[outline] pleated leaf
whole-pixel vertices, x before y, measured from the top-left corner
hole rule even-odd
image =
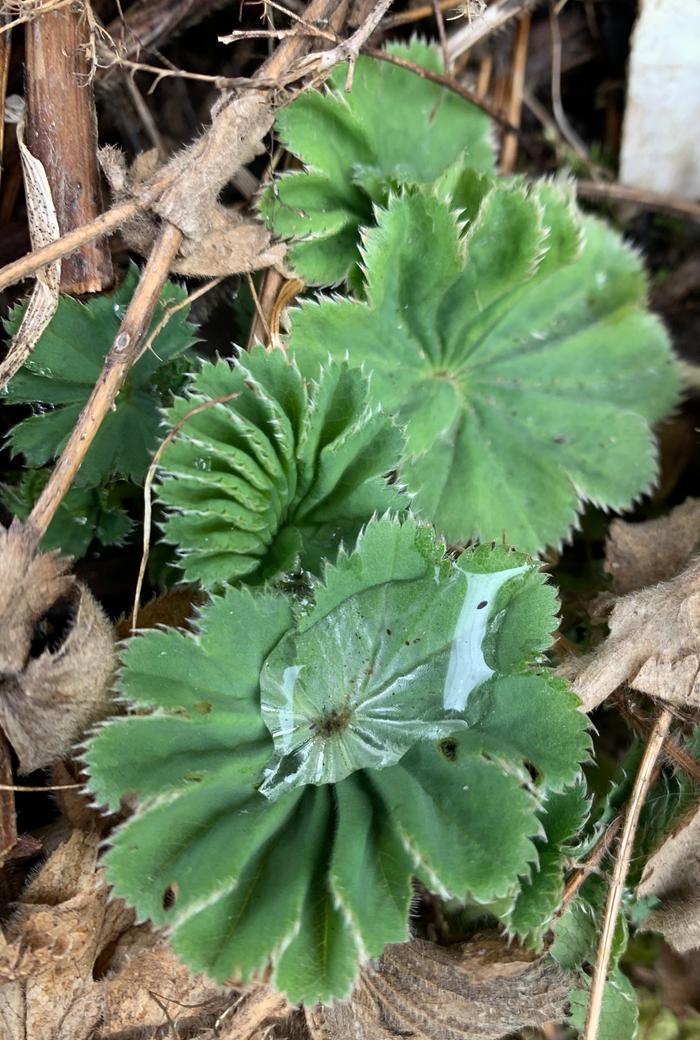
[[[361,963],[407,937],[413,876],[447,896],[512,905],[535,865],[543,838],[541,814],[551,792],[576,781],[588,750],[585,718],[563,686],[534,668],[554,626],[554,595],[527,557],[501,547],[480,547],[457,563],[447,559],[428,527],[387,517],[368,524],[352,553],[342,552],[314,589],[313,603],[293,609],[283,593],[230,588],[202,609],[195,633],[150,630],[128,641],[118,688],[137,713],[109,721],[89,741],[85,756],[94,798],[114,811],[126,795],[136,796],[138,809],[114,834],[104,862],[114,892],[168,933],[175,950],[190,967],[220,980],[253,977],[271,964],[273,983],[293,1001],[327,1001],[348,995]],[[522,725],[530,703],[532,725]]]
[[[307,91],[277,114],[277,131],[285,147],[305,163],[305,171],[284,174],[263,194],[260,206],[262,214],[278,235],[295,239],[290,251],[291,263],[303,279],[313,284],[330,284],[342,280],[359,261],[359,227],[373,224],[372,205],[385,202],[389,186],[405,183],[430,183],[459,158],[470,167],[485,172],[494,170],[494,152],[488,117],[479,109],[444,88],[395,65],[367,57],[360,57],[355,65],[352,89],[346,93],[347,65],[339,65],[330,76],[325,93]],[[435,72],[443,72],[440,50],[415,39],[407,44],[392,44],[387,49],[389,53]]]
[[[241,580],[259,582],[298,565],[318,573],[322,559],[332,557],[343,539],[351,542],[371,515],[402,505],[399,489],[388,484],[384,475],[396,467],[403,446],[399,429],[379,409],[368,404],[368,386],[361,373],[342,363],[323,366],[316,381],[305,380],[295,365],[289,364],[280,350],[269,354],[259,346],[232,367],[227,362],[205,363],[194,378],[188,396],[176,400],[167,417],[173,427],[198,405],[213,405],[188,418],[163,455],[158,499],[170,510],[164,526],[167,539],[178,546],[185,577],[213,589]]]
[[[586,499],[604,507],[623,509],[650,487],[656,476],[656,449],[649,425],[671,410],[679,394],[679,376],[662,326],[645,307],[646,284],[639,258],[610,228],[576,211],[568,186],[546,182],[529,189],[505,181],[486,191],[484,180],[464,178],[456,193],[477,215],[465,226],[441,193],[407,191],[391,200],[365,238],[366,302],[352,299],[309,301],[293,312],[290,345],[310,373],[329,353],[366,366],[373,396],[406,427],[407,450],[399,473],[419,513],[432,520],[451,543],[501,538],[504,529],[509,541],[530,552],[558,544],[570,534]]]

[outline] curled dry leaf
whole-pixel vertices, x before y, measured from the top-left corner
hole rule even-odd
[[[24,141],[24,125],[25,107],[22,99],[14,95],[7,99],[6,118],[16,123],[16,136],[22,166],[27,213],[32,249],[39,249],[60,237],[60,230],[51,192],[44,166],[29,150]],[[8,353],[0,365],[0,388],[5,386],[22,366],[52,318],[58,306],[61,271],[61,259],[39,269],[36,273],[34,286],[20,326],[14,337]]]
[[[237,997],[188,972],[168,949],[163,939],[144,926],[134,926],[133,913],[119,901],[111,900],[97,863],[100,836],[96,832],[76,831],[51,856],[23,894],[14,917],[0,934],[0,1036],[5,1040],[120,1040],[138,1031],[139,1035],[157,1035],[168,1025],[163,1006],[183,1037],[206,1035],[205,1031]]]
[[[113,629],[108,619],[87,588],[68,572],[70,561],[54,553],[37,553],[30,532],[15,520],[10,528],[0,532],[0,726],[17,754],[21,773],[28,773],[66,755],[89,727],[109,711],[111,684],[116,661]]]
[[[656,896],[660,903],[645,920],[645,928],[662,934],[669,944],[681,953],[700,947],[700,815],[700,805],[696,804],[648,861],[638,889],[639,898]]]
[[[606,545],[605,571],[612,576],[613,591],[618,595],[624,595],[650,585],[673,578],[687,562],[692,553],[700,546],[700,499],[689,498],[666,516],[642,523],[630,523],[617,518],[612,522]]]
[[[281,262],[285,252],[284,245],[272,243],[271,233],[258,221],[242,216],[236,209],[223,206],[218,200],[219,191],[237,169],[245,165],[263,150],[262,140],[272,127],[273,115],[269,100],[263,92],[253,92],[223,103],[215,112],[209,132],[160,168],[156,151],[142,153],[128,171],[123,155],[113,147],[103,148],[99,154],[100,163],[112,190],[115,204],[135,198],[145,202],[144,208],[123,226],[122,234],[129,247],[145,256],[149,254],[163,218],[179,228],[185,237],[172,271],[185,275],[217,276],[258,270]],[[153,202],[154,184],[170,184],[157,200]]]
[[[536,1027],[553,1020],[563,1020],[572,982],[549,957],[537,957],[496,935],[477,935],[467,944],[445,948],[419,940],[387,946],[382,956],[361,972],[360,979],[348,1001],[306,1012],[313,1040],[393,1040],[401,1035],[423,1040],[494,1040],[531,1026]]]
[[[609,620],[610,635],[592,655],[567,661],[559,672],[570,679],[585,711],[593,710],[623,683],[670,704],[691,708],[700,707],[700,561],[696,560],[672,580],[631,593],[616,602]]]

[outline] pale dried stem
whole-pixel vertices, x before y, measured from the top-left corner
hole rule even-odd
[[[510,122],[515,126],[520,127],[522,111],[524,82],[527,59],[530,24],[530,13],[525,13],[518,22],[514,47],[514,53],[511,80],[511,91],[507,115]],[[505,175],[512,173],[517,157],[518,137],[509,132],[504,138],[501,156],[501,172]]]
[[[628,203],[668,214],[679,219],[689,219],[700,224],[700,203],[684,199],[678,196],[659,193],[643,188],[625,185],[615,182],[602,182],[587,180],[577,180],[576,189],[579,196],[592,199],[620,203]]]
[[[175,425],[168,433],[159,446],[150,465],[145,479],[143,492],[144,498],[143,538],[141,559],[132,608],[131,630],[132,634],[136,631],[138,614],[140,607],[143,584],[150,551],[150,539],[152,523],[152,486],[159,463],[165,450],[175,437],[192,417],[217,405],[229,402],[238,396],[237,392],[226,395],[220,396],[193,406]]]
[[[520,132],[518,127],[513,126],[508,119],[504,117],[499,109],[484,98],[479,96],[477,92],[466,87],[452,78],[432,71],[398,56],[373,47],[363,47],[363,53],[382,61],[388,62],[412,72],[420,77],[443,86],[467,100],[486,113],[504,129],[518,136]]]
[[[385,30],[412,23],[435,15],[435,2],[414,7],[409,10],[398,13],[385,18],[382,24],[382,29]],[[454,0],[437,0],[437,6],[441,14],[451,10],[455,10],[460,5]]]
[[[256,314],[251,326],[247,346],[248,350],[256,342],[263,342],[269,345],[269,326],[268,317],[272,312],[276,300],[284,281],[283,275],[273,268],[269,268],[264,274],[259,295],[260,310],[256,309]]]
[[[634,839],[642,807],[653,782],[656,762],[668,733],[673,716],[669,709],[664,708],[657,718],[643,756],[625,816],[625,820],[611,879],[593,976],[585,1030],[583,1040],[597,1040],[604,993],[616,926],[633,849]]]
[[[443,60],[444,71],[446,75],[451,75],[452,70],[451,65],[452,65],[448,47],[448,42],[444,24],[443,14],[438,0],[432,0],[433,13],[437,26]]]
[[[43,248],[33,251],[0,269],[0,290],[32,275],[39,269],[54,261],[70,254],[85,244],[114,231],[146,204],[141,201],[129,200],[110,209],[91,222],[68,233]]]
[[[560,904],[554,916],[555,921],[561,917],[570,902],[576,895],[586,880],[597,868],[614,841],[623,823],[623,815],[621,814],[613,819],[596,843],[587,859],[580,867],[575,870],[567,881]]]
[[[452,34],[449,41],[450,54],[452,62],[495,32],[501,29],[512,19],[536,7],[539,0],[498,0],[490,4],[482,14],[472,19],[465,25]]]
[[[12,785],[12,765],[10,745],[1,728],[0,731],[0,782],[0,836],[0,869],[3,866],[5,859],[16,844],[18,836],[16,826],[16,821],[14,791]]]
[[[5,126],[5,101],[9,74],[11,51],[11,38],[9,34],[4,35],[0,35],[0,158],[3,153]],[[0,32],[2,32],[3,26],[6,20],[6,16],[0,14]],[[0,161],[0,184],[2,176],[2,165]]]
[[[141,341],[147,330],[164,284],[183,240],[182,232],[171,224],[165,224],[156,241],[113,345],[106,358],[99,378],[83,410],[60,458],[27,521],[26,526],[38,543],[51,521],[60,503],[70,487],[101,424],[114,403],[128,372],[142,352]]]
[[[561,71],[562,47],[558,16],[555,6],[550,5],[550,25],[552,46],[551,84],[552,108],[555,120],[561,134],[580,159],[590,166],[591,161],[589,153],[584,143],[571,125],[564,110],[561,95]]]

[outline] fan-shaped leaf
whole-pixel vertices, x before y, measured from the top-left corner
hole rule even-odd
[[[368,405],[368,387],[360,372],[333,362],[322,369],[317,382],[307,382],[279,350],[269,355],[259,346],[232,368],[227,362],[205,363],[193,381],[189,397],[177,399],[167,415],[174,426],[197,404],[233,397],[190,417],[164,453],[159,499],[172,510],[165,524],[166,537],[180,546],[186,578],[214,588],[237,580],[260,581],[298,564],[317,573],[322,558],[332,558],[342,539],[351,542],[371,515],[402,505],[399,489],[388,485],[383,475],[396,466],[403,442],[399,430],[388,418]]]
[[[459,158],[478,171],[493,170],[493,149],[487,116],[474,106],[432,82],[398,66],[361,56],[355,66],[352,91],[344,92],[348,66],[337,66],[330,78],[327,93],[305,92],[277,115],[277,130],[286,148],[304,161],[308,172],[286,173],[262,196],[261,211],[278,235],[299,240],[291,248],[291,262],[307,282],[324,285],[342,280],[359,260],[359,226],[372,224],[372,204],[385,202],[388,185],[399,183],[430,183]],[[409,44],[394,44],[387,48],[390,53],[436,72],[442,72],[442,62],[438,49],[413,39]]]
[[[366,233],[367,303],[350,299],[307,302],[293,313],[291,345],[310,372],[329,352],[371,369],[371,391],[384,408],[406,424],[407,454],[400,471],[419,512],[432,519],[451,542],[500,537],[505,528],[509,540],[531,552],[559,542],[570,533],[584,498],[620,510],[650,486],[657,468],[649,424],[671,409],[678,395],[678,376],[661,324],[645,310],[645,281],[637,256],[611,231],[593,219],[577,216],[566,187],[546,183],[527,191],[520,185],[499,184],[485,194],[466,233],[445,201],[425,192],[406,192],[379,215],[379,227]]]
[[[272,960],[275,982],[292,1000],[323,1001],[348,994],[361,960],[379,954],[386,943],[407,939],[412,874],[450,896],[513,902],[536,857],[543,797],[555,787],[575,781],[587,749],[586,722],[570,693],[527,666],[547,642],[553,623],[553,596],[524,555],[485,546],[466,556],[463,568],[445,558],[428,528],[387,518],[370,523],[350,556],[343,551],[315,589],[314,604],[293,613],[284,595],[232,588],[202,609],[196,634],[150,631],[128,642],[119,688],[135,707],[157,710],[107,722],[89,743],[86,755],[92,792],[113,809],[128,791],[139,796],[139,809],[116,833],[105,863],[114,892],[170,932],[174,947],[189,965],[222,980],[235,973],[247,978]],[[532,699],[534,725],[494,752],[498,736],[521,722],[528,697]],[[568,768],[546,745],[559,739],[567,746]],[[524,766],[531,760],[541,774],[533,784]]]

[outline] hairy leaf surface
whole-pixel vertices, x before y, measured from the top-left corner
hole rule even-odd
[[[401,431],[378,409],[369,405],[367,383],[359,371],[331,362],[321,370],[317,381],[306,381],[295,365],[290,365],[280,350],[269,354],[259,346],[232,367],[227,362],[205,363],[194,379],[188,396],[176,399],[167,416],[173,427],[195,407],[208,402],[219,402],[189,418],[163,454],[159,500],[171,509],[165,525],[166,538],[179,546],[186,578],[214,588],[242,579],[258,582],[299,565],[318,573],[322,558],[332,558],[342,540],[353,542],[361,526],[372,516],[403,505],[399,489],[388,485],[383,475],[396,467],[402,451]]]
[[[277,114],[277,131],[286,148],[305,162],[305,171],[284,174],[262,197],[261,212],[280,237],[294,237],[290,260],[301,277],[313,284],[327,284],[341,281],[359,261],[359,228],[373,223],[372,205],[385,202],[388,186],[405,183],[430,183],[459,158],[474,169],[486,172],[493,170],[493,148],[488,117],[473,105],[440,86],[395,65],[361,56],[355,66],[352,90],[346,93],[347,65],[338,65],[329,78],[326,93],[307,91]],[[388,52],[435,72],[443,72],[440,50],[414,39],[408,44],[389,45]]]
[[[294,1001],[325,1001],[348,994],[361,961],[379,954],[386,943],[407,939],[412,875],[447,896],[513,902],[536,859],[542,807],[550,793],[576,781],[588,749],[586,722],[572,695],[533,667],[553,630],[554,595],[527,557],[506,549],[482,547],[455,563],[445,558],[428,527],[387,518],[369,522],[351,555],[343,551],[315,588],[313,604],[293,607],[283,594],[232,587],[201,610],[198,634],[151,630],[128,642],[119,689],[139,713],[111,721],[89,742],[86,755],[92,792],[113,810],[127,793],[138,795],[139,809],[116,833],[105,863],[114,892],[170,932],[175,948],[190,966],[222,980],[238,973],[247,978],[272,960],[275,984]],[[519,725],[530,698],[539,736],[529,729],[495,752],[502,733]],[[567,745],[568,764],[549,748],[557,741]],[[526,766],[531,761],[539,773],[533,782]]]
[[[585,499],[620,510],[649,487],[656,474],[655,445],[648,425],[666,413],[677,399],[679,378],[661,325],[645,308],[645,279],[637,256],[607,227],[576,212],[567,187],[546,182],[530,189],[505,182],[485,191],[481,181],[474,201],[476,215],[465,230],[445,199],[417,190],[393,197],[365,238],[366,301],[349,299],[306,302],[293,313],[290,345],[309,372],[330,354],[366,366],[374,398],[406,425],[407,451],[400,472],[419,513],[431,519],[452,543],[501,537],[504,528],[510,541],[531,552],[558,543],[570,533]],[[463,182],[457,195],[469,194]]]
[[[8,438],[13,454],[23,453],[28,464],[39,467],[60,454],[99,375],[104,358],[111,347],[139,278],[138,269],[133,265],[120,287],[111,295],[94,296],[86,305],[70,297],[61,298],[57,311],[28,360],[6,388],[6,399],[13,403],[32,403],[39,412],[12,428]],[[130,370],[113,410],[106,416],[75,479],[78,486],[97,487],[115,473],[141,483],[158,440],[159,407],[182,382],[181,355],[193,344],[193,332],[184,309],[172,316],[151,347]],[[187,291],[168,281],[162,291],[153,326],[161,319],[164,306],[183,301]],[[22,317],[23,307],[16,308],[5,326],[13,335]]]

